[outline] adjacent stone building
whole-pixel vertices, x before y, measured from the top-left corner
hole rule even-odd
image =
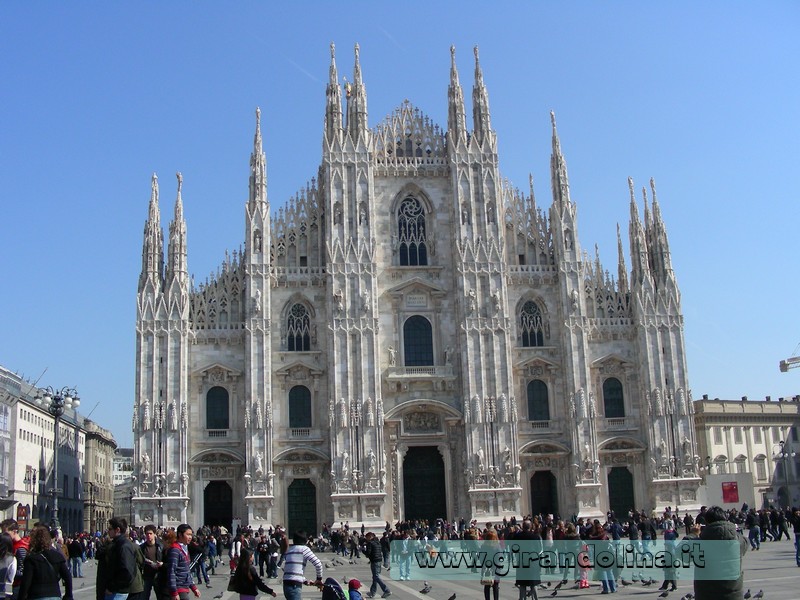
[[[117,444],[112,433],[89,419],[84,419],[84,428],[86,432],[86,453],[87,457],[83,482],[84,490],[84,530],[94,532],[106,530],[108,519],[114,515],[114,505],[113,500],[115,482],[112,475],[114,471],[115,455]]]
[[[730,400],[710,399],[703,395],[703,399],[695,402],[698,453],[702,458],[702,472],[715,474],[736,473],[751,473],[758,507],[772,505],[785,507],[800,505],[800,436],[800,396],[772,401],[768,396],[766,401]]]
[[[471,129],[453,50],[444,129],[406,101],[376,127],[368,126],[366,89],[356,47],[352,83],[340,84],[333,49],[326,92],[321,162],[314,177],[274,214],[268,201],[266,163],[258,111],[244,218],[244,250],[227,255],[215,277],[195,286],[189,277],[181,176],[165,248],[159,208],[159,181],[153,177],[137,296],[134,505],[135,522],[229,524],[234,517],[256,526],[271,523],[317,531],[323,522],[346,521],[374,526],[405,518],[491,518],[535,512],[588,515],[696,503],[699,468],[686,361],[680,295],[671,263],[669,245],[652,179],[641,216],[630,179],[629,270],[620,234],[615,276],[583,251],[564,156],[552,113],[551,200],[547,206],[509,184],[502,175],[482,69],[475,49]]]

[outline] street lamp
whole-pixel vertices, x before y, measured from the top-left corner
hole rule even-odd
[[[47,410],[54,418],[53,476],[53,488],[49,491],[53,496],[53,513],[51,521],[51,525],[53,529],[60,529],[60,524],[58,518],[58,495],[59,491],[58,484],[58,462],[59,440],[59,421],[67,408],[77,408],[81,402],[74,388],[64,387],[58,390],[48,386],[41,397],[37,397],[37,401],[47,405]]]
[[[31,514],[27,516],[33,520],[36,507],[36,495],[37,475],[37,471],[30,467],[26,472],[25,478],[23,480],[26,491],[32,493]]]
[[[797,455],[796,451],[792,451],[785,447],[786,442],[780,439],[779,443],[780,447],[780,451],[775,456],[775,460],[781,460],[786,488],[786,506],[783,508],[789,508],[791,501],[791,496],[789,486],[789,482],[788,471],[786,461],[790,458],[794,459]]]

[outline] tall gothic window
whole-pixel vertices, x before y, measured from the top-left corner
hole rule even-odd
[[[215,386],[208,391],[206,397],[206,425],[207,429],[229,429],[229,396],[228,391],[224,388],[219,386]]]
[[[433,358],[433,346],[432,327],[430,321],[422,316],[416,315],[406,320],[403,327],[404,351],[404,366],[430,366],[434,365]]]
[[[398,235],[400,266],[412,266],[427,265],[426,227],[424,210],[420,202],[412,197],[407,197],[402,202],[398,210]]]
[[[309,428],[312,426],[311,405],[311,394],[309,388],[299,385],[291,388],[289,394],[289,428]]]
[[[544,329],[541,311],[537,304],[533,301],[528,300],[522,307],[519,317],[519,326],[521,334],[522,347],[538,347],[544,345]]]
[[[611,377],[605,380],[603,384],[603,391],[604,413],[606,418],[621,418],[625,417],[623,389],[621,382],[616,378]]]
[[[287,350],[301,352],[310,350],[310,319],[308,311],[304,305],[298,303],[293,305],[289,313],[287,332]]]
[[[549,411],[548,390],[546,384],[539,379],[530,381],[527,387],[528,417],[529,421],[548,421],[550,418]]]

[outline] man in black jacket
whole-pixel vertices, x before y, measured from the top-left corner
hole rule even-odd
[[[365,555],[369,558],[372,577],[372,582],[370,587],[370,591],[365,595],[369,598],[374,598],[378,585],[383,592],[381,598],[386,598],[390,596],[391,592],[380,576],[383,559],[383,555],[380,543],[373,532],[366,533],[366,546]]]
[[[134,545],[130,541],[127,535],[127,523],[125,519],[114,517],[109,520],[108,535],[111,540],[107,558],[107,574],[108,578],[106,583],[105,600],[126,600],[131,589],[137,570],[137,565]]]
[[[156,575],[163,563],[163,545],[157,534],[155,524],[149,524],[145,526],[145,541],[140,545],[140,549],[144,557],[143,580],[143,591],[139,600],[149,600],[153,588]]]

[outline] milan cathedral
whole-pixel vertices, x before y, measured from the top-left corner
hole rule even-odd
[[[590,516],[666,507],[696,509],[699,475],[679,292],[654,184],[642,190],[642,214],[630,178],[629,271],[619,227],[616,276],[584,252],[579,241],[576,203],[571,199],[566,165],[553,113],[550,206],[540,207],[533,195],[511,186],[500,174],[497,143],[477,48],[475,52],[471,129],[452,48],[446,131],[406,100],[380,124],[371,129],[357,45],[351,83],[340,84],[332,45],[318,173],[274,214],[270,207],[259,110],[250,162],[249,197],[244,208],[244,247],[226,256],[215,275],[197,286],[189,276],[180,174],[165,256],[158,179],[153,176],[138,288],[136,341],[134,522],[169,526],[177,523],[275,525],[318,532],[322,524],[343,521],[375,527],[402,519],[492,519],[531,513]]]

